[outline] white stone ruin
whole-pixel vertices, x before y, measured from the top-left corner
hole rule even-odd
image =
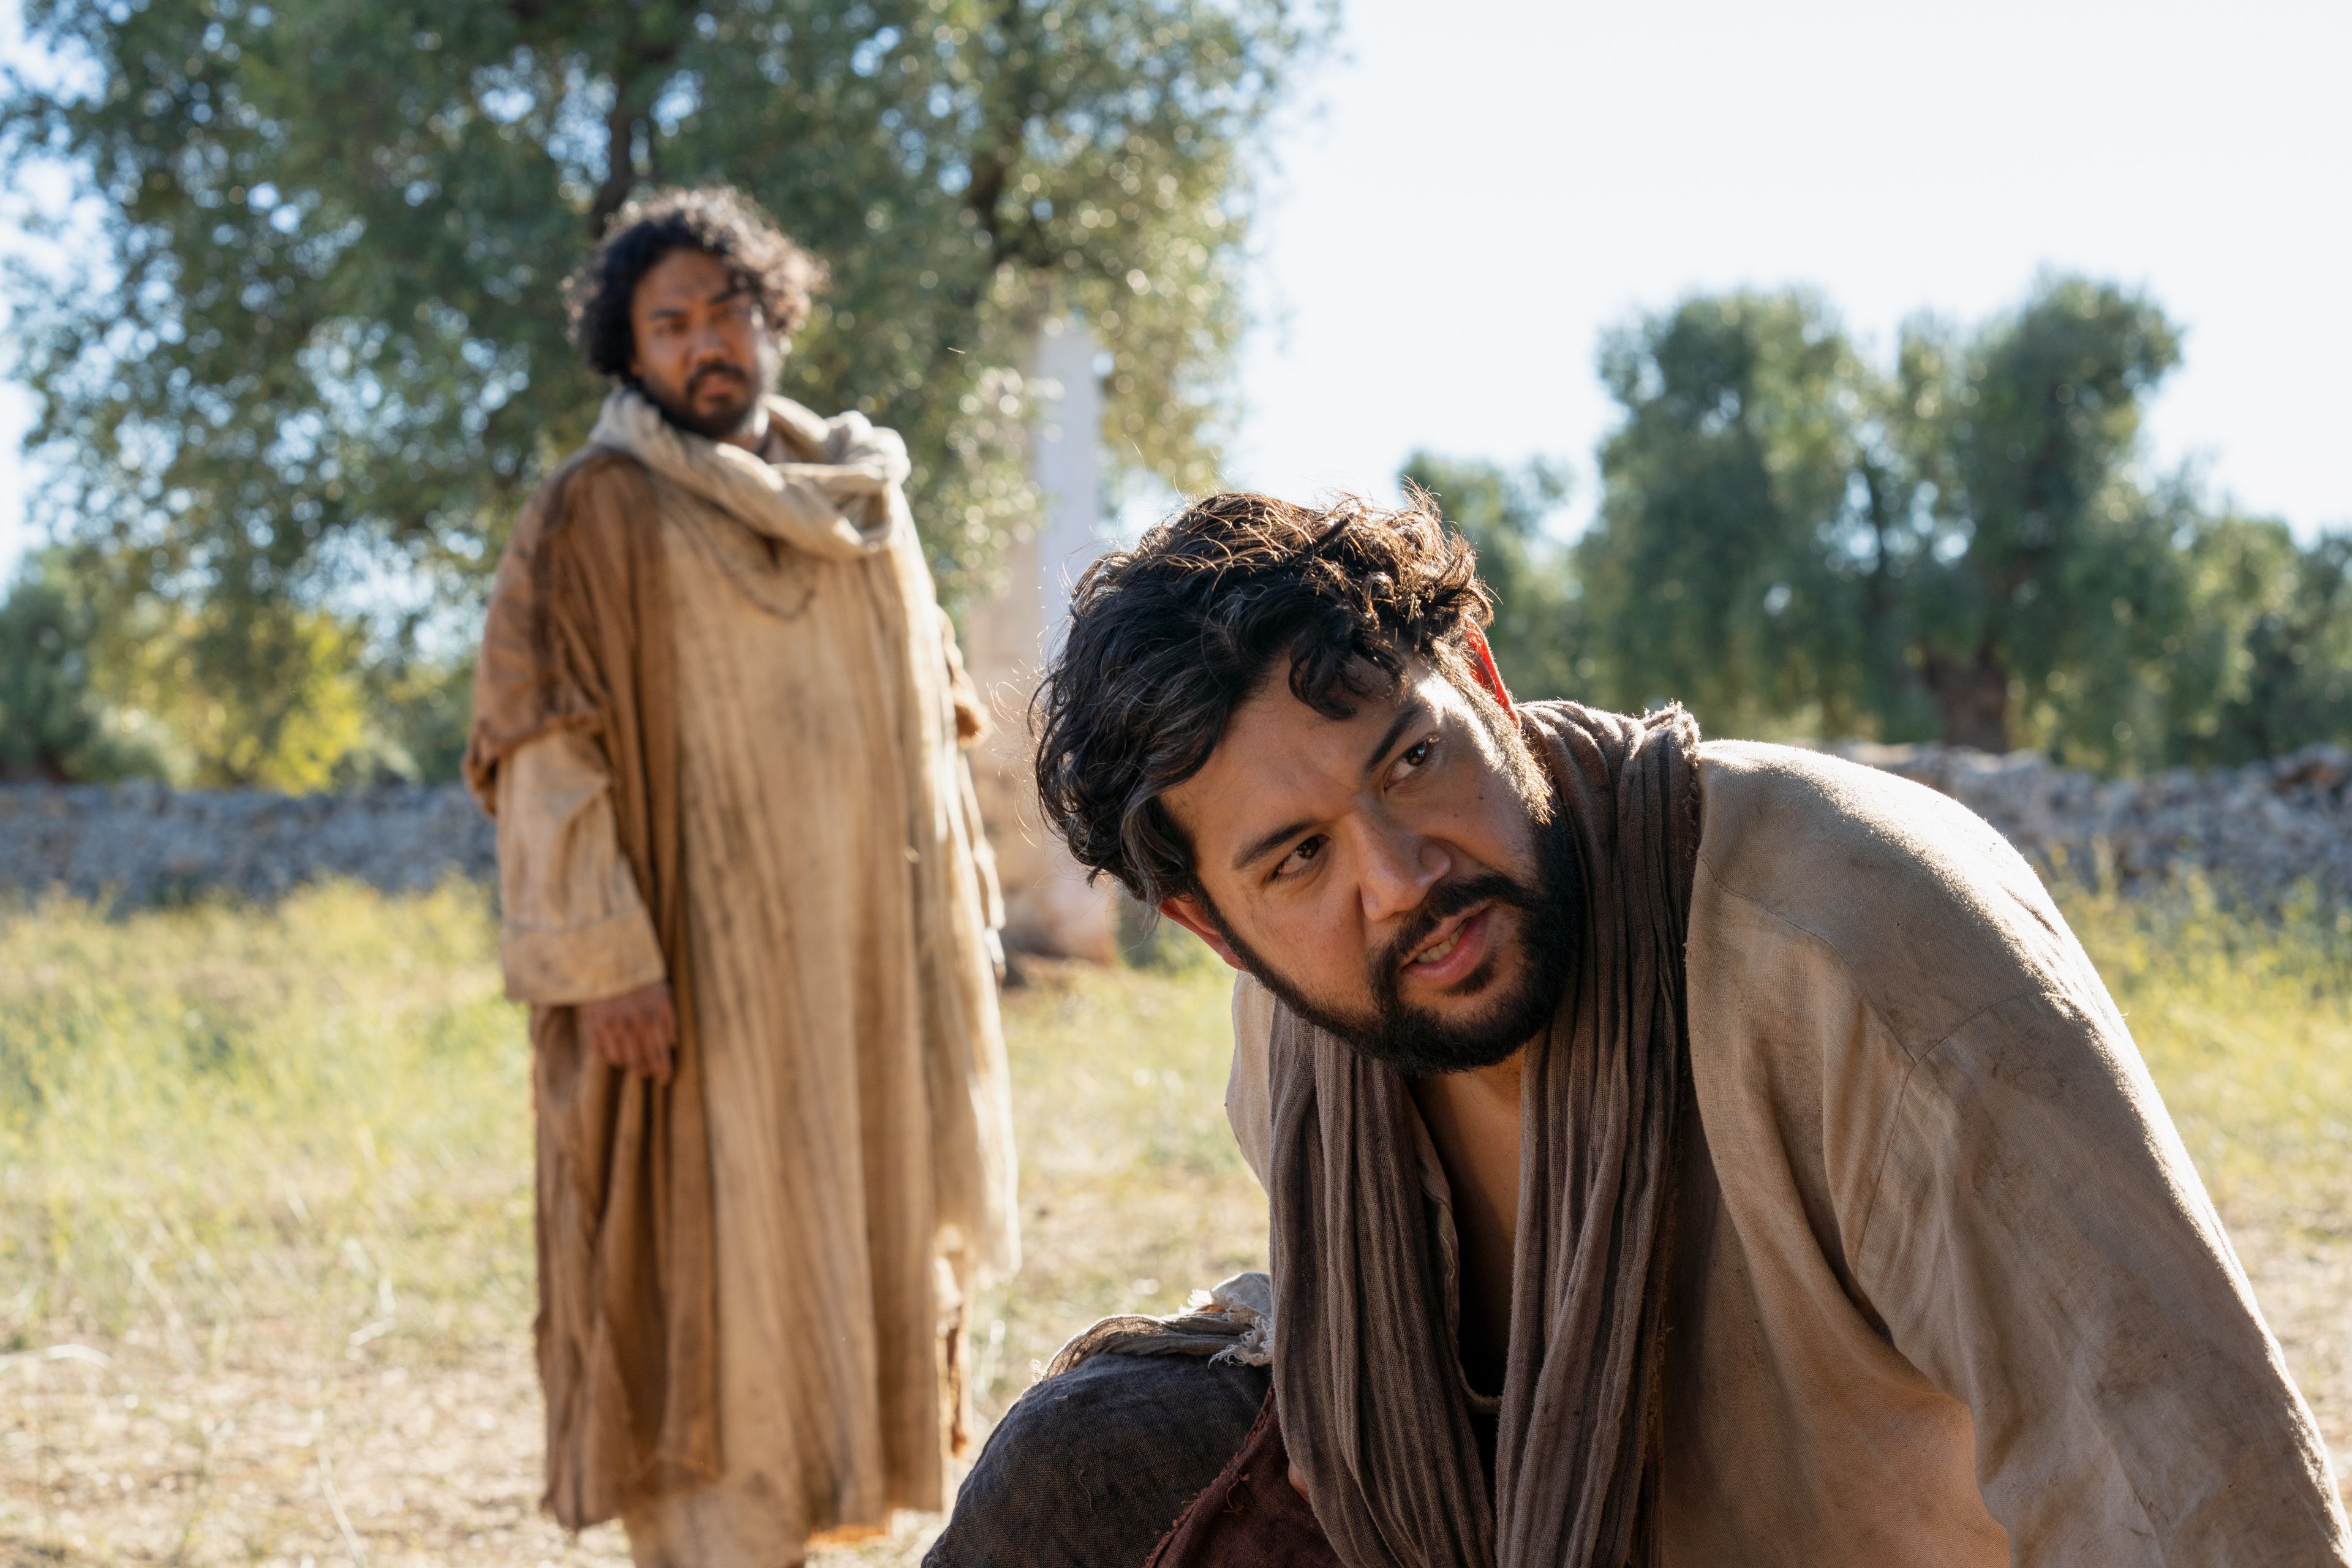
[[[1041,496],[1035,531],[1007,545],[999,562],[1004,586],[994,597],[966,607],[961,632],[966,664],[989,709],[993,728],[972,753],[975,781],[1006,896],[1008,943],[1020,952],[1110,962],[1118,956],[1118,893],[1108,881],[1091,886],[1062,842],[1041,824],[1034,792],[1029,706],[1047,657],[1063,634],[1072,584],[1107,545],[1106,478],[1100,443],[1103,400],[1096,363],[1099,348],[1083,321],[1066,316],[1044,324],[1025,379],[1039,409],[1031,430],[1031,474]]]

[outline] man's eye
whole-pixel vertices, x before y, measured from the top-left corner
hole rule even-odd
[[[1416,771],[1429,760],[1437,744],[1437,737],[1429,736],[1409,747],[1399,758],[1400,769],[1406,773]]]
[[[1300,842],[1276,867],[1274,875],[1276,879],[1299,874],[1318,856],[1326,842],[1320,835]]]

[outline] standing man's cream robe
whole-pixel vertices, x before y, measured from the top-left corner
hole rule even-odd
[[[950,710],[938,704],[962,678],[896,483],[905,476],[903,447],[855,415],[827,422],[772,399],[766,459],[677,431],[635,393],[615,393],[591,441],[649,471],[675,655],[677,777],[697,1038],[711,1174],[719,1476],[706,1484],[628,1501],[623,1515],[637,1563],[665,1568],[772,1568],[798,1560],[813,1533],[883,1524],[890,1508],[944,1506],[947,1458],[962,1436],[961,1313],[978,1274],[1015,1263],[1009,1100],[988,955],[1001,914]],[[495,774],[509,994],[548,1008],[610,997],[665,976],[663,952],[616,837],[605,763],[588,729],[558,726],[509,749]],[[909,686],[892,637],[910,637],[929,664]],[[909,799],[909,779],[947,778],[934,800]],[[887,491],[859,496],[855,479],[876,472]],[[910,744],[943,753],[908,762]]]

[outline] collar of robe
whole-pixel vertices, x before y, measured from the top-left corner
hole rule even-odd
[[[622,385],[605,399],[589,443],[631,455],[657,476],[728,513],[748,528],[824,560],[852,561],[881,553],[908,513],[898,485],[904,476],[885,460],[775,463],[729,443],[716,441],[677,427],[642,393]],[[771,426],[788,448],[824,454],[829,446],[827,422],[796,403],[772,394],[762,401]]]

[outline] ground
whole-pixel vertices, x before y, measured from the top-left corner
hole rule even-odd
[[[0,915],[0,1564],[625,1564],[626,1550],[611,1526],[570,1540],[537,1512],[541,1406],[529,1359],[528,1132],[518,1019],[496,995],[488,911],[467,889],[400,901],[336,888],[269,910],[190,910],[110,922],[68,905]],[[1036,969],[1006,1005],[1024,1163],[1024,1271],[982,1302],[975,1373],[984,1415],[999,1413],[1066,1334],[1108,1310],[1173,1309],[1190,1289],[1263,1261],[1264,1206],[1223,1129],[1223,977],[1164,938],[1134,970]],[[2351,926],[2305,911],[2255,928],[2192,904],[2158,909],[2085,898],[2070,910],[2139,1037],[2343,1474],[2352,1468],[2352,1053]],[[906,1518],[887,1538],[817,1552],[823,1568],[916,1562],[937,1521]]]

